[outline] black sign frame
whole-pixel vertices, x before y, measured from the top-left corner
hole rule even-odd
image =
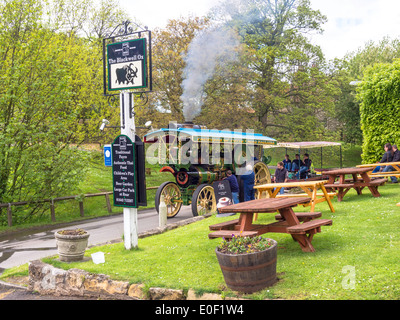
[[[107,56],[107,48],[109,44],[113,44],[117,41],[121,43],[131,41],[133,40],[146,39],[146,87],[141,87],[144,90],[136,89],[134,93],[137,94],[146,94],[152,92],[153,88],[152,83],[152,35],[150,30],[144,30],[133,32],[131,32],[130,22],[126,21],[119,25],[115,29],[107,38],[103,38],[103,95],[107,97],[112,97],[116,95],[107,93],[108,87],[108,78],[109,78],[107,70],[108,63]],[[120,28],[125,31],[115,34],[115,31]],[[122,90],[120,89],[114,89],[117,90]],[[122,89],[125,90],[126,88]]]
[[[133,208],[138,208],[137,197],[137,185],[136,162],[136,149],[135,144],[127,135],[119,135],[112,144],[112,161],[113,183],[113,190],[114,206],[118,207]]]
[[[146,62],[147,58],[146,43],[146,39],[144,38],[124,41],[108,44],[107,47],[107,60],[108,82],[108,91],[147,88],[147,67]],[[134,82],[139,79],[139,84]]]

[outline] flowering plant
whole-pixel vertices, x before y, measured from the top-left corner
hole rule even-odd
[[[233,235],[231,240],[227,240],[224,238],[217,248],[220,252],[228,254],[239,254],[252,253],[262,251],[273,246],[273,241],[270,239],[266,239],[261,237],[247,237],[237,236]]]

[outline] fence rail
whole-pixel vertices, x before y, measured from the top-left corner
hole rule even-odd
[[[44,203],[50,203],[50,207],[51,217],[52,222],[56,222],[55,211],[55,202],[63,201],[68,200],[78,200],[79,204],[80,216],[84,218],[84,210],[83,199],[86,198],[104,196],[106,201],[107,209],[109,213],[112,213],[112,208],[109,195],[114,193],[111,191],[105,192],[90,194],[84,194],[82,200],[82,195],[70,196],[61,197],[50,199],[44,199],[30,202],[28,201],[17,202],[5,203],[0,203],[0,208],[7,208],[7,212],[8,226],[11,227],[12,225],[12,206],[22,206],[31,204]],[[146,190],[154,190],[158,188],[158,186],[154,187],[147,187]]]

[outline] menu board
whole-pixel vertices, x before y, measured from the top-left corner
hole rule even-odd
[[[112,158],[113,180],[113,184],[114,206],[137,208],[135,165],[135,145],[127,135],[119,135],[114,141],[112,145]]]

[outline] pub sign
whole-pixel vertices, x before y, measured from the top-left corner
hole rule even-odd
[[[140,39],[130,40],[107,45],[107,55],[108,77],[108,90],[120,90],[142,88],[147,87],[146,53],[146,41],[145,37]]]

